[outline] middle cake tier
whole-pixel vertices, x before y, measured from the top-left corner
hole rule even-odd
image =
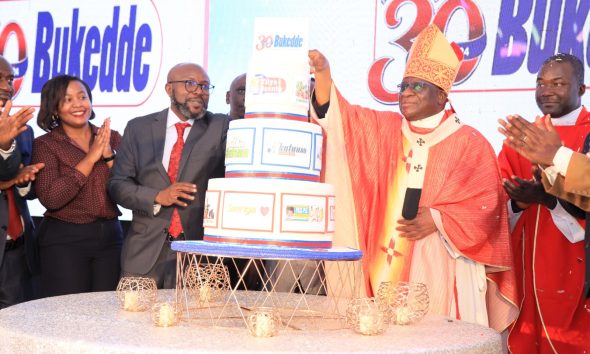
[[[311,182],[276,179],[238,178],[221,178],[209,180],[205,203],[204,220],[204,240],[212,242],[224,242],[257,245],[272,245],[289,247],[318,248],[331,248],[335,222],[335,206],[334,187],[328,184]]]
[[[311,123],[279,119],[260,118],[232,120],[227,135],[226,154],[225,161],[227,178],[244,177],[254,177],[277,178],[315,182],[319,182],[322,163],[322,131],[320,126]]]

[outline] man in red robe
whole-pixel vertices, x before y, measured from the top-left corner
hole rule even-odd
[[[336,165],[346,167],[347,175],[342,168],[337,177],[326,182],[336,184],[337,200],[343,197],[353,203],[355,232],[344,234],[337,229],[335,243],[341,245],[358,245],[364,253],[363,266],[365,288],[368,295],[374,295],[382,282],[412,281],[427,284],[430,300],[430,312],[486,325],[502,331],[516,318],[514,275],[511,271],[512,264],[506,208],[495,153],[483,136],[474,129],[462,123],[452,110],[445,111],[447,96],[454,81],[462,56],[459,50],[451,45],[435,25],[430,25],[419,34],[411,50],[400,88],[400,107],[402,115],[392,112],[380,112],[348,104],[332,83],[329,65],[325,57],[317,51],[310,51],[310,60],[316,79],[314,107],[319,117],[325,115],[328,145],[326,177],[331,174],[330,140],[335,138],[343,141],[345,159],[339,158]],[[356,240],[340,240],[353,234]],[[353,197],[346,196],[347,189]]]
[[[508,344],[512,353],[581,353],[590,349],[590,302],[582,295],[584,280],[584,214],[578,212],[566,203],[546,192],[542,184],[540,171],[532,173],[532,163],[505,144],[499,158],[505,188],[510,198],[508,206],[513,227],[512,242],[516,263],[515,269],[518,281],[520,315],[510,332]],[[536,102],[546,119],[550,119],[564,144],[571,151],[581,152],[586,137],[590,131],[590,114],[581,104],[581,97],[585,91],[583,65],[577,57],[567,54],[558,54],[546,60],[537,77]]]

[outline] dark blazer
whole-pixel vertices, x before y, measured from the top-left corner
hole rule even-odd
[[[168,175],[162,161],[165,138],[168,109],[131,120],[127,125],[116,157],[108,187],[111,198],[120,205],[133,211],[132,222],[124,242],[122,253],[122,271],[145,275],[155,264],[163,246],[174,207],[162,207],[158,214],[154,216],[154,200],[158,192],[171,184]],[[197,185],[197,194],[192,202],[187,200],[189,205],[185,208],[178,208],[186,239],[194,240],[203,239],[203,229],[204,198],[209,178],[224,177],[224,160],[227,130],[230,120],[229,116],[207,112],[205,118],[194,121],[183,150],[179,168],[178,182],[191,182]]]
[[[0,180],[9,180],[15,177],[18,172],[20,164],[26,165],[30,164],[31,160],[32,144],[34,137],[32,128],[28,126],[26,131],[20,134],[16,139],[16,147],[14,153],[6,160],[0,157]],[[36,272],[37,268],[37,251],[34,230],[34,225],[28,209],[26,198],[31,199],[34,194],[31,187],[31,191],[25,198],[21,197],[17,189],[13,187],[15,199],[24,223],[24,239],[27,259],[27,263],[31,272]],[[0,264],[2,264],[4,252],[8,222],[8,205],[6,196],[3,192],[0,198]]]

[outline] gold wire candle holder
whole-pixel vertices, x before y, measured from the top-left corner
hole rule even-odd
[[[399,282],[394,286],[390,281],[381,283],[377,293],[379,301],[388,305],[389,309],[390,322],[399,325],[406,325],[418,322],[427,314],[429,306],[429,299],[427,287],[423,283],[409,282]]]
[[[387,305],[373,298],[358,298],[351,301],[348,306],[346,314],[346,323],[356,332],[365,335],[378,335],[383,333],[387,329],[389,322],[388,309]]]
[[[184,283],[191,297],[199,304],[205,304],[219,300],[223,298],[230,288],[230,279],[228,269],[222,264],[191,264],[185,273]]]
[[[121,308],[127,311],[137,312],[138,311],[144,311],[150,308],[157,298],[157,288],[155,280],[151,278],[141,277],[122,277],[119,282],[116,290],[116,294]]]
[[[178,308],[175,303],[167,302],[156,302],[152,307],[152,320],[155,326],[160,327],[167,327],[174,326],[178,322],[179,314]]]
[[[270,337],[274,336],[278,334],[278,330],[280,323],[280,317],[278,311],[270,307],[254,307],[252,313],[247,317],[248,327],[250,332],[253,336],[258,337]]]
[[[384,282],[381,282],[377,291],[376,298],[377,300],[387,304],[389,305],[394,297],[396,284],[392,282],[388,281]]]

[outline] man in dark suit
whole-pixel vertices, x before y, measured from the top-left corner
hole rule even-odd
[[[122,249],[122,271],[125,276],[147,276],[155,278],[159,288],[171,288],[175,287],[176,253],[170,250],[170,242],[174,240],[200,240],[203,236],[204,198],[209,178],[224,177],[224,161],[226,136],[230,118],[226,115],[212,113],[207,111],[209,96],[213,87],[205,70],[197,64],[182,63],[175,66],[169,71],[165,88],[171,102],[170,108],[131,120],[125,130],[122,143],[117,154],[109,183],[109,193],[115,202],[133,211],[133,219]]]
[[[34,178],[39,169],[43,168],[43,164],[29,165],[32,147],[33,135],[32,129],[25,124],[33,117],[34,108],[24,107],[15,114],[10,116],[12,104],[14,72],[11,66],[5,58],[0,55],[0,208],[0,309],[31,299],[33,295],[31,278],[36,265],[34,233],[34,227],[25,198],[31,189],[29,184]]]

